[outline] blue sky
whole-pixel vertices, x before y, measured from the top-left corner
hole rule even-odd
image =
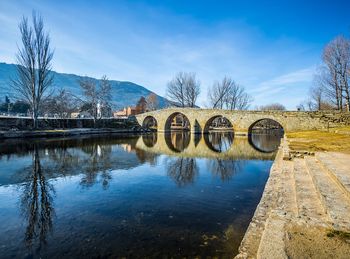
[[[166,83],[179,71],[195,72],[202,85],[202,91],[199,101],[200,106],[205,106],[207,97],[207,88],[226,75],[245,87],[254,99],[253,107],[273,102],[283,103],[291,110],[304,99],[312,82],[316,67],[320,64],[322,49],[326,43],[339,34],[348,36],[350,32],[350,21],[349,17],[350,1],[189,1],[86,1],[0,0],[0,62],[14,63],[17,46],[20,42],[18,24],[22,16],[30,16],[33,9],[39,11],[44,19],[46,28],[50,33],[55,53],[53,66],[55,71],[97,77],[106,74],[110,79],[131,81],[142,85],[161,95],[165,95]]]

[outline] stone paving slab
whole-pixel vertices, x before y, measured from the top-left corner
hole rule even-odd
[[[350,203],[348,202],[348,198],[341,188],[338,187],[336,182],[323,170],[319,162],[313,157],[305,157],[305,159],[309,172],[313,179],[315,186],[318,191],[324,206],[330,218],[334,228],[339,230],[348,231],[350,230]]]
[[[304,159],[294,159],[294,170],[296,190],[296,198],[298,206],[298,217],[305,221],[305,223],[309,223],[311,220],[313,224],[321,225],[328,220],[325,210],[320,199],[317,194],[317,191],[315,187],[312,179],[307,170],[306,165]]]
[[[338,182],[347,193],[350,199],[350,155],[346,154],[339,153],[333,152],[317,152],[316,157],[325,168],[327,170],[332,174],[333,174],[336,179]]]

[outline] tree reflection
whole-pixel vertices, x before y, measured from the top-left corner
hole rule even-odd
[[[218,176],[220,177],[222,181],[229,181],[232,177],[237,172],[241,171],[244,162],[240,160],[228,160],[218,159],[214,159],[212,160],[208,160],[208,167],[210,171],[213,175]]]
[[[152,147],[156,144],[157,140],[157,132],[151,132],[151,133],[144,135],[142,135],[142,139],[144,143],[146,146],[151,148]]]
[[[173,131],[169,132],[166,132],[164,135],[165,141],[169,149],[170,149],[175,152],[179,153],[185,150],[188,146],[190,142],[191,135],[190,132],[186,131]]]
[[[218,131],[213,131],[206,134],[204,134],[204,139],[206,144],[212,151],[220,153],[224,152],[230,149],[234,139],[234,133],[231,131],[226,131],[222,132]]]
[[[284,133],[281,130],[277,129],[276,130],[272,129],[269,129],[265,130],[252,130],[251,134],[249,134],[248,140],[251,146],[256,150],[260,152],[266,153],[270,153],[275,152],[278,148],[280,144],[281,138],[282,138]]]
[[[135,152],[137,157],[142,164],[146,162],[150,163],[150,165],[156,165],[158,160],[158,154],[147,152],[141,149],[136,149]]]
[[[39,152],[36,146],[33,152],[33,158],[32,167],[27,179],[23,186],[23,191],[21,199],[21,210],[28,223],[25,232],[25,242],[28,248],[32,249],[36,242],[37,244],[37,250],[40,250],[47,240],[47,233],[51,231],[53,223],[52,218],[54,214],[53,199],[55,192],[53,185],[48,182],[46,178],[45,171],[42,167],[40,160]]]
[[[112,165],[111,156],[112,150],[111,146],[95,144],[87,146],[82,149],[85,153],[89,154],[89,158],[84,168],[84,175],[81,180],[81,185],[85,187],[90,187],[97,182],[97,176],[100,175],[103,189],[107,189],[109,186],[109,182],[112,178],[110,172]]]
[[[167,171],[168,176],[170,176],[175,182],[178,186],[185,186],[185,185],[193,183],[195,178],[198,174],[198,167],[195,158],[185,158],[182,157],[178,158],[172,158],[166,161]]]

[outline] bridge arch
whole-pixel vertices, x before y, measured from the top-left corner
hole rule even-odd
[[[180,112],[174,112],[166,119],[164,131],[179,130],[184,130],[189,131],[191,129],[191,125],[188,117],[184,114]]]
[[[142,123],[142,127],[147,129],[156,130],[157,130],[158,124],[158,123],[155,117],[154,117],[150,115],[149,115],[145,117]]]
[[[282,124],[278,120],[269,118],[268,117],[266,118],[262,118],[255,121],[249,126],[248,131],[249,136],[255,130],[272,130],[270,129],[278,130],[282,130],[284,133],[284,128]]]
[[[216,130],[214,129],[221,130],[228,130],[233,132],[234,130],[233,126],[230,120],[226,117],[222,115],[216,115],[207,120],[207,121],[205,124],[203,131],[203,133],[207,133],[211,130]]]

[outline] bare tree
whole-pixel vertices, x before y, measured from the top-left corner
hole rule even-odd
[[[187,78],[185,86],[185,93],[184,98],[185,96],[185,102],[187,107],[195,107],[197,99],[200,93],[200,83],[197,79],[196,81],[196,75],[193,73],[188,73],[186,78]]]
[[[79,105],[81,104],[81,100],[65,90],[66,89],[60,89],[57,94],[54,95],[44,101],[42,106],[42,110],[49,114],[54,116],[58,116],[60,118],[69,118],[71,114],[72,113],[77,110]]]
[[[265,105],[259,107],[258,109],[264,111],[273,111],[275,110],[282,111],[286,110],[286,107],[283,105],[279,103],[274,103]]]
[[[22,48],[19,48],[16,58],[18,63],[17,68],[17,77],[11,80],[13,88],[25,99],[27,100],[30,105],[34,128],[37,128],[37,120],[42,102],[47,98],[47,91],[53,82],[53,75],[51,71],[52,66],[51,63],[53,56],[53,52],[50,47],[50,39],[49,34],[44,31],[44,25],[42,17],[33,12],[32,17],[33,26],[29,26],[27,18],[23,17],[19,27],[21,35],[22,44]]]
[[[102,118],[102,110],[107,108],[110,106],[111,96],[111,85],[107,77],[103,76],[101,80],[95,80],[91,78],[85,77],[80,80],[79,83],[82,89],[85,99],[85,103],[89,106],[89,110],[94,120],[95,124],[97,120]]]
[[[147,110],[149,111],[153,111],[158,109],[159,107],[159,103],[157,95],[153,93],[152,93],[148,95],[146,99],[147,105]]]
[[[107,76],[105,75],[103,75],[100,81],[100,88],[98,93],[99,95],[99,102],[102,108],[110,107],[111,105],[112,96],[111,91],[112,89],[111,84]],[[102,116],[101,113],[100,116]]]
[[[250,104],[252,101],[252,99],[249,94],[246,93],[244,87],[239,85],[235,83],[233,83],[229,93],[226,99],[226,105],[229,110],[245,110],[249,108]]]
[[[212,87],[208,90],[208,96],[209,102],[212,108],[215,109],[215,108],[222,109],[224,108],[225,100],[226,96],[229,94],[232,82],[232,80],[226,77],[221,81],[223,82],[215,82]]]
[[[333,40],[329,43],[328,43],[324,49],[322,58],[323,60],[325,69],[322,70],[321,78],[324,86],[327,90],[328,95],[335,100],[337,108],[340,110],[343,110],[343,101],[347,102],[346,103],[347,109],[349,112],[350,98],[350,91],[349,87],[350,73],[350,41],[342,36],[338,36]]]
[[[196,80],[196,75],[193,73],[180,72],[168,83],[167,88],[167,95],[172,102],[178,103],[182,107],[195,107],[197,99],[200,93],[200,82]]]
[[[309,92],[311,104],[313,105],[315,110],[321,110],[322,108],[323,98],[324,92],[323,87],[319,86],[315,86],[310,88]]]
[[[221,82],[215,82],[208,92],[208,97],[210,104],[212,108],[224,109],[235,110],[244,110],[248,108],[252,100],[252,99],[245,91],[244,87],[238,85],[235,81],[228,77],[224,77]]]

